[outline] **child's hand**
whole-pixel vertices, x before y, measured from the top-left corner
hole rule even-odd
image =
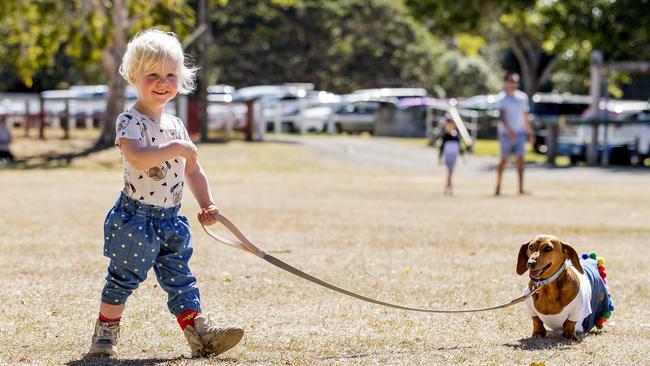
[[[198,219],[201,224],[207,226],[211,225],[217,222],[217,220],[211,215],[214,214],[219,214],[220,212],[218,207],[214,205],[211,205],[205,208],[202,208],[198,215]]]

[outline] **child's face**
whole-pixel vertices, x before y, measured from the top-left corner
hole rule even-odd
[[[454,130],[455,128],[455,124],[453,122],[449,121],[447,121],[444,126],[444,127],[447,132],[450,132]]]
[[[173,61],[169,60],[156,68],[142,69],[135,73],[132,77],[132,82],[138,91],[138,98],[140,102],[145,104],[151,108],[160,108],[164,107],[166,103],[176,96],[178,89],[178,71],[176,65]]]

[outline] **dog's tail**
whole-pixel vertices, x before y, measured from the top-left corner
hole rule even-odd
[[[596,328],[601,329],[604,323],[610,318],[614,310],[614,305],[609,289],[607,285],[607,275],[605,271],[606,268],[604,258],[598,255],[595,251],[592,251],[588,253],[583,253],[581,257],[583,260],[592,259],[597,261],[598,269],[600,275],[607,290],[607,310],[601,315],[596,319]]]

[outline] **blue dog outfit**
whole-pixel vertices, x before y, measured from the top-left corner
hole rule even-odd
[[[592,310],[591,314],[583,319],[582,326],[585,332],[586,332],[597,326],[597,320],[609,311],[611,315],[610,307],[611,297],[610,293],[599,272],[597,260],[590,258],[580,260],[581,265],[590,283],[591,287],[591,291],[590,306]]]
[[[594,252],[583,254],[580,263],[584,273],[580,273],[567,261],[567,270],[573,270],[580,282],[580,289],[576,296],[560,313],[548,315],[538,312],[531,297],[526,300],[527,309],[530,316],[537,317],[547,326],[554,330],[560,330],[567,319],[576,322],[576,332],[587,332],[596,327],[601,328],[614,311],[614,306],[609,289],[606,284],[604,268],[604,260]],[[530,293],[528,287],[525,292]]]

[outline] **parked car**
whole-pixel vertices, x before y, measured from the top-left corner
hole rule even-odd
[[[276,122],[280,123],[281,130],[288,132],[311,131],[320,132],[325,130],[328,119],[332,113],[331,105],[340,101],[340,96],[326,91],[315,91],[312,84],[302,83],[290,83],[279,85],[263,85],[240,89],[238,93],[250,98],[259,99],[263,105],[262,120],[268,130],[274,130]]]
[[[353,91],[352,95],[362,96],[368,99],[380,100],[388,102],[397,102],[399,98],[412,97],[427,97],[427,91],[422,88],[374,88],[372,89],[362,89]]]
[[[242,130],[246,129],[246,120],[247,109],[246,105],[242,103],[232,103],[242,99],[237,90],[233,86],[222,84],[208,86],[207,90],[208,94],[207,96],[208,104],[207,110],[208,120],[208,130],[221,130],[225,131]]]
[[[376,112],[382,102],[389,103],[399,104],[401,100],[412,98],[422,98],[427,96],[427,91],[422,88],[372,88],[356,90],[351,93],[342,97],[342,101],[336,109],[333,118],[333,122],[337,131],[342,132],[356,133],[367,132],[374,133],[376,118]]]
[[[639,123],[625,123],[625,121],[644,120],[648,117],[650,109],[647,102],[639,101],[625,101],[611,100],[600,104],[609,120],[614,122],[598,130],[598,139],[599,143],[598,152],[599,160],[606,152],[610,164],[621,165],[628,165],[638,160],[643,156],[639,149],[639,144],[644,142],[644,133],[647,129],[647,125]],[[569,156],[571,163],[576,164],[586,160],[587,146],[592,137],[592,127],[588,125],[573,125],[560,129],[556,151],[557,156]],[[582,115],[586,118],[593,113],[588,109]]]
[[[541,154],[545,154],[548,149],[546,142],[547,132],[543,120],[549,118],[559,118],[559,116],[580,116],[588,109],[591,103],[591,97],[583,95],[562,94],[556,93],[536,93],[530,101],[529,116],[531,119],[532,127],[535,135],[534,142],[534,150]]]
[[[361,100],[359,101],[355,101],[341,105],[336,111],[333,117],[333,122],[335,127],[338,132],[343,132],[356,133],[367,132],[374,133],[375,113],[379,107],[381,102],[373,100]]]

